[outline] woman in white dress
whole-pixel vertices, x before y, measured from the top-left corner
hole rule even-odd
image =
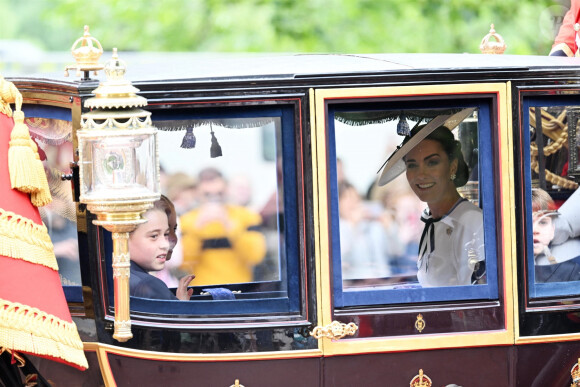
[[[481,209],[459,195],[457,188],[466,184],[469,176],[469,170],[464,160],[460,142],[455,139],[450,129],[442,125],[447,117],[438,117],[427,125],[415,127],[387,162],[378,184],[385,184],[393,179],[404,170],[410,187],[420,200],[428,205],[421,217],[425,225],[420,242],[417,277],[422,287],[467,285],[481,283],[485,283],[485,259],[483,245],[483,215]]]

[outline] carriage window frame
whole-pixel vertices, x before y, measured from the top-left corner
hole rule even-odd
[[[71,122],[71,136],[72,134],[72,112],[70,109],[61,107],[47,105],[31,104],[24,103],[22,106],[22,110],[26,118],[37,118],[61,120],[64,121]],[[83,299],[82,282],[81,285],[62,285],[67,303],[82,303]],[[79,248],[79,271],[82,279],[81,254],[80,252],[81,248],[79,244],[79,230],[77,224],[77,244]],[[71,194],[71,196],[71,202],[73,199]],[[73,162],[72,158],[70,161]]]
[[[300,242],[304,221],[300,219],[305,215],[302,209],[304,198],[300,198],[304,191],[299,190],[298,185],[303,179],[300,163],[303,156],[299,154],[302,146],[302,133],[301,124],[297,119],[301,103],[287,100],[279,102],[275,101],[257,106],[253,104],[237,106],[231,106],[215,103],[210,106],[181,106],[177,104],[169,108],[164,103],[160,109],[151,104],[147,108],[152,114],[152,124],[157,127],[162,122],[167,125],[168,121],[201,120],[207,121],[225,119],[280,118],[280,138],[283,169],[284,207],[284,220],[279,226],[279,232],[283,229],[285,263],[281,268],[281,279],[270,281],[216,285],[194,286],[196,290],[218,286],[234,290],[242,288],[251,290],[260,286],[268,288],[270,283],[286,282],[285,288],[287,292],[285,296],[253,299],[213,300],[208,296],[201,300],[158,300],[131,296],[130,309],[131,317],[135,324],[152,322],[160,320],[167,325],[171,320],[184,324],[184,318],[192,323],[227,320],[229,324],[237,319],[267,321],[304,321],[308,319],[308,301],[304,295],[306,293],[305,278],[301,275],[305,262],[304,244]],[[102,262],[101,267],[105,290],[108,295],[104,299],[107,305],[106,309],[112,314],[114,302],[114,288],[112,268],[112,244],[111,233],[97,226],[99,238],[103,241]],[[198,151],[209,151],[195,148]],[[160,154],[160,162],[164,158]],[[241,128],[233,130],[245,130]]]
[[[563,299],[565,298],[576,299],[580,292],[577,290],[580,285],[580,281],[566,281],[546,283],[536,283],[535,278],[535,262],[533,252],[533,237],[532,202],[531,196],[532,184],[531,155],[530,145],[531,141],[530,131],[528,129],[530,126],[529,109],[533,107],[572,106],[580,106],[580,95],[557,96],[531,96],[523,98],[522,109],[522,122],[523,152],[524,225],[525,248],[523,250],[523,254],[525,261],[525,271],[524,276],[525,280],[526,298],[528,302],[541,301],[547,299]]]
[[[482,207],[484,223],[484,241],[487,270],[487,283],[477,285],[421,288],[413,289],[383,289],[353,290],[343,288],[340,251],[340,242],[338,217],[338,198],[334,114],[341,111],[353,111],[355,104],[365,104],[359,110],[404,110],[419,106],[423,109],[462,108],[475,107],[479,110],[478,119],[478,141],[480,149],[492,149],[494,154],[499,153],[494,144],[495,130],[493,123],[494,106],[497,102],[495,97],[472,96],[468,97],[450,94],[435,98],[426,98],[416,97],[411,99],[399,98],[367,99],[363,102],[349,101],[329,102],[326,108],[328,126],[327,130],[329,187],[330,203],[329,213],[333,301],[334,309],[383,305],[417,304],[439,302],[486,300],[499,300],[498,239],[496,235],[497,209],[496,201],[497,167],[489,156],[484,158],[481,151],[478,156],[479,160],[478,174],[480,203],[487,203]],[[374,103],[375,109],[369,109]]]

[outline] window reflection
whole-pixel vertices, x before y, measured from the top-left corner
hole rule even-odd
[[[486,283],[482,212],[479,208],[478,137],[477,111],[473,109],[465,110],[463,116],[454,123],[446,123],[452,130],[448,142],[463,153],[460,171],[448,151],[444,150],[437,139],[421,140],[414,145],[400,148],[406,154],[401,157],[403,168],[384,185],[377,184],[376,170],[368,165],[380,166],[404,140],[403,133],[399,134],[402,120],[406,121],[412,136],[428,126],[424,125],[437,117],[461,113],[460,109],[450,110],[399,111],[339,112],[335,118],[336,166],[340,236],[340,249],[343,289],[381,285],[388,288],[404,288],[463,285]],[[431,191],[440,194],[448,193],[450,206],[441,214],[430,212],[438,210],[436,204],[441,202],[439,198],[432,197]],[[421,148],[428,143],[436,147],[423,156]],[[433,157],[434,152],[438,154],[436,167],[427,157]],[[415,172],[405,173],[410,161]],[[461,174],[460,180],[456,178],[455,173]]]
[[[528,234],[529,261],[534,273],[533,277],[536,284],[546,284],[554,282],[580,281],[580,217],[580,194],[577,183],[570,178],[574,173],[573,166],[570,170],[570,161],[574,160],[574,151],[569,151],[577,145],[569,136],[577,124],[578,114],[573,106],[546,106],[529,108],[530,163],[531,191],[531,230]],[[545,295],[571,294],[570,289],[564,287],[559,290],[542,287],[536,290]]]
[[[580,208],[580,191],[576,191],[559,209],[554,201],[547,192],[539,188],[534,188],[532,192],[533,251],[535,268],[535,279],[538,283],[576,281],[580,280],[580,241],[577,234],[580,228],[577,215]]]
[[[52,202],[48,205],[39,208],[40,215],[47,228],[54,247],[55,254],[59,268],[61,283],[66,286],[81,286],[76,210],[72,197],[71,181],[62,181],[62,174],[70,174],[70,164],[73,160],[72,129],[71,122],[57,119],[35,118],[27,118],[26,121],[32,137],[38,146],[39,154],[45,168],[52,197]]]

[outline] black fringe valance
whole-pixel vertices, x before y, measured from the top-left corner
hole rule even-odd
[[[439,115],[454,114],[462,109],[406,109],[404,110],[391,110],[369,111],[359,111],[335,112],[334,117],[339,122],[352,126],[359,126],[375,124],[381,124],[396,120],[407,119],[416,122],[420,122],[424,120],[429,120]]]
[[[277,117],[262,117],[260,118],[238,118],[216,119],[196,119],[174,120],[157,120],[153,119],[153,125],[160,130],[165,131],[179,131],[191,129],[204,126],[220,127],[228,129],[244,129],[262,127],[274,122]]]

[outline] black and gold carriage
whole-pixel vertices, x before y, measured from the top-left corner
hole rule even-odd
[[[580,65],[572,58],[464,54],[288,55],[202,58],[186,54],[146,60],[144,54],[118,53],[127,64],[125,77],[147,101],[152,125],[156,129],[162,191],[183,205],[182,214],[195,207],[195,201],[179,195],[191,187],[174,182],[194,182],[198,172],[208,166],[220,169],[230,181],[251,187],[250,194],[235,196],[240,204],[260,214],[266,252],[252,270],[252,281],[194,283],[191,301],[166,301],[127,296],[115,283],[122,280],[113,266],[113,231],[93,223],[97,216],[80,200],[83,184],[79,171],[84,168],[78,152],[82,118],[91,113],[85,104],[105,77],[81,67],[81,78],[39,75],[11,77],[24,96],[24,109],[32,135],[41,150],[56,204],[45,210],[45,223],[57,233],[55,220],[63,217],[78,246],[78,259],[63,261],[61,275],[70,310],[82,336],[90,368],[82,373],[38,359],[38,368],[58,384],[101,385],[298,386],[383,386],[426,385],[497,386],[568,386],[580,355],[580,278],[540,280],[535,267],[531,194],[534,189],[546,190],[560,209],[578,188],[579,164]],[[417,243],[423,227],[418,218],[423,205],[411,195],[403,178],[378,188],[377,172],[409,127],[469,108],[470,116],[452,129],[462,147],[472,174],[461,193],[483,211],[485,284],[422,288],[416,279]],[[338,187],[344,179],[356,188],[366,221],[382,224],[380,261],[358,243],[349,249]],[[114,339],[118,316],[130,317],[130,338]],[[215,289],[227,292],[230,297],[221,300]],[[176,264],[173,275],[184,268]],[[115,303],[124,296],[129,303]]]

